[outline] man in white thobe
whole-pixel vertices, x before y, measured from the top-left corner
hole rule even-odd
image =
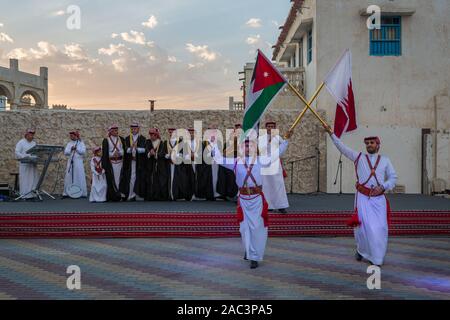
[[[273,168],[272,172],[262,175],[263,191],[266,196],[266,199],[269,205],[269,211],[277,210],[281,213],[287,213],[286,209],[289,207],[289,204],[285,186],[283,169],[281,160],[273,164]],[[276,145],[284,142],[283,138],[278,135],[272,137],[272,130],[276,130],[276,122],[270,121],[266,122],[267,138],[267,149],[262,151],[266,152],[269,157],[271,153],[272,139],[274,139]]]
[[[217,191],[217,187],[219,178],[219,165],[213,160],[215,159],[211,159],[212,181],[212,186],[213,194],[214,198],[218,198],[222,195]],[[207,155],[208,154],[212,157],[212,140],[216,139],[218,127],[217,124],[216,124],[209,126],[208,131],[210,132],[210,136],[207,141],[206,148]]]
[[[190,135],[189,149],[189,153],[185,155],[185,159],[184,159],[186,163],[191,163],[192,168],[194,176],[194,185],[191,187],[194,189],[192,199],[193,201],[198,200],[205,200],[200,198],[196,197],[195,193],[197,181],[196,176],[196,161],[195,159],[196,155],[201,147],[201,142],[198,138],[197,140],[195,133],[196,133],[194,128],[189,128],[188,131]]]
[[[238,219],[240,222],[240,231],[245,251],[244,259],[250,260],[250,268],[254,269],[258,267],[258,262],[263,260],[268,234],[268,206],[262,188],[262,172],[264,168],[269,167],[273,160],[272,158],[265,156],[257,156],[257,146],[256,142],[246,140],[243,144],[244,151],[237,159],[233,158],[223,158],[222,154],[217,145],[217,143],[213,145],[213,152],[214,160],[220,165],[234,171],[236,176],[236,182],[239,187],[238,204]],[[279,157],[287,150],[288,145],[288,141],[282,141],[279,147]],[[291,133],[287,133],[290,139]]]
[[[20,162],[19,167],[19,181],[20,195],[25,197],[23,199],[31,199],[36,196],[31,191],[35,190],[39,179],[39,176],[37,168],[37,163],[34,163],[31,161],[36,160],[36,157],[26,153],[35,146],[36,146],[36,142],[34,140],[35,130],[31,129],[28,129],[25,134],[25,137],[18,142],[15,149],[15,155],[17,160],[24,160],[28,162],[24,163]]]
[[[384,192],[394,189],[397,179],[397,175],[391,162],[387,157],[378,154],[381,143],[379,137],[369,137],[364,140],[366,146],[367,154],[355,151],[345,146],[339,138],[333,134],[331,128],[326,128],[330,134],[333,142],[341,153],[346,157],[355,163],[355,168],[357,177],[355,206],[356,206],[355,214],[349,224],[355,227],[354,233],[357,244],[357,251],[355,256],[358,261],[365,259],[374,265],[382,266],[387,251],[388,241],[388,223],[390,207]]]
[[[170,160],[172,151],[177,145],[179,141],[179,140],[175,134],[174,136],[174,132],[177,130],[174,128],[169,128],[168,131],[169,139],[167,142],[167,146],[168,154],[165,156],[167,160]],[[176,200],[174,199],[173,190],[173,186],[175,171],[175,165],[172,161],[170,164],[169,192],[169,196],[171,200]]]
[[[97,147],[93,149],[94,156],[90,162],[90,166],[92,174],[92,179],[91,190],[89,200],[91,202],[106,202],[107,198],[106,199],[107,193],[107,183],[106,178],[105,171],[102,166],[102,162],[101,159],[102,155],[102,151],[101,147]]]
[[[84,159],[86,152],[86,148],[85,144],[81,139],[79,131],[74,130],[69,133],[70,139],[71,140],[67,145],[65,149],[64,153],[68,158],[67,167],[65,176],[64,185],[63,197],[66,197],[70,195],[70,188],[75,187],[81,191],[81,197],[87,197],[87,188],[85,171],[84,166]]]

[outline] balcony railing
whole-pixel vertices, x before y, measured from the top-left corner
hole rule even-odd
[[[299,67],[301,68],[279,68],[280,72],[284,75],[289,82],[295,88],[303,95],[305,95],[306,90],[305,85],[305,71],[303,67]]]

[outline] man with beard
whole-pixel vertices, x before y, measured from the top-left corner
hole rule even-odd
[[[223,166],[219,166],[218,181],[217,187],[217,191],[221,196],[225,200],[229,199],[233,199],[237,196],[238,192],[238,187],[236,183],[236,179],[234,171],[227,168]],[[238,156],[238,138],[242,132],[243,133],[241,124],[235,124],[233,133],[228,141],[229,142],[224,143],[223,151],[226,157],[237,158]]]
[[[172,128],[169,131],[169,139],[166,144],[167,150],[166,159],[170,160],[170,176],[169,185],[170,199],[174,201],[183,199],[187,201],[191,201],[194,193],[193,188],[194,183],[193,178],[193,172],[191,164],[184,164],[184,157],[190,155],[184,155],[184,150],[188,150],[188,147],[182,137],[177,137],[176,129]]]
[[[202,164],[196,164],[196,198],[205,199],[211,201],[213,201],[219,198],[226,200],[229,197],[234,197],[237,192],[237,187],[235,184],[234,172],[224,167],[219,166],[214,160],[213,146],[213,141],[217,141],[217,125],[213,125],[208,128],[206,139],[203,143],[201,153],[199,157],[203,155]]]
[[[108,186],[107,195],[107,201],[117,202],[122,200],[126,200],[126,196],[119,190],[123,190],[123,163],[125,152],[124,148],[125,144],[124,138],[120,137],[117,125],[112,125],[108,130],[108,137],[103,140],[102,147],[103,152],[102,155],[102,166],[105,171]]]
[[[273,171],[268,174],[262,176],[263,184],[263,190],[267,201],[269,205],[269,211],[277,210],[281,213],[287,213],[286,209],[289,207],[289,204],[284,181],[285,176],[285,172],[282,165],[281,160],[273,164]],[[277,146],[284,139],[277,135],[272,137],[272,130],[276,130],[276,122],[272,121],[268,121],[265,126],[267,131],[267,148],[263,152],[267,152],[267,156],[271,156],[272,138]]]
[[[167,146],[167,142],[161,140],[160,132],[158,128],[153,128],[149,130],[149,138],[146,143],[147,161],[147,184],[146,201],[167,201],[170,199],[169,190],[169,182],[171,179],[170,171],[171,162],[165,157],[168,153]]]
[[[124,159],[124,168],[123,183],[121,191],[126,197],[128,201],[135,201],[137,196],[141,200],[145,197],[146,189],[146,176],[145,178],[146,170],[146,138],[140,134],[140,126],[136,123],[132,123],[130,126],[130,135],[125,138],[125,144],[124,148],[126,152]]]
[[[243,245],[245,250],[244,260],[250,259],[250,269],[255,269],[263,259],[268,235],[269,220],[268,219],[268,206],[262,188],[262,171],[270,165],[272,161],[271,157],[258,156],[256,139],[241,142],[238,158],[224,158],[216,143],[214,146],[214,159],[218,164],[234,171],[236,176],[236,182],[239,187],[239,192],[237,208],[237,213]],[[280,157],[287,149],[288,145],[288,141],[285,140],[280,143],[279,152]],[[287,137],[292,137],[292,132],[288,132]]]
[[[87,188],[85,171],[84,166],[84,159],[86,152],[86,148],[85,144],[81,139],[80,134],[78,130],[74,130],[68,133],[71,141],[67,144],[64,153],[68,158],[66,173],[64,182],[64,186],[63,197],[68,197],[70,190],[71,186],[76,186],[81,192],[81,197],[87,197]]]
[[[355,256],[357,262],[365,259],[374,265],[382,266],[387,251],[390,210],[389,202],[385,195],[385,192],[394,188],[397,180],[397,175],[391,162],[387,157],[378,154],[380,148],[381,142],[380,138],[375,136],[364,138],[367,153],[357,152],[345,146],[341,140],[335,135],[330,127],[325,126],[334,144],[341,153],[355,164],[356,175],[357,179],[356,186],[355,212],[348,223],[349,226],[354,227],[354,233],[357,244],[357,250]]]
[[[203,142],[195,136],[195,129],[191,128],[187,131],[189,131],[191,139],[189,145],[190,157],[186,157],[186,161],[190,160],[192,168],[193,175],[192,176],[194,183],[192,187],[194,194],[193,200],[214,200],[214,191],[215,187],[213,187],[211,165],[207,163],[203,157],[203,152],[206,147],[206,142]],[[188,174],[191,174],[189,171]]]
[[[24,138],[19,141],[16,146],[15,151],[15,155],[17,160],[21,160],[19,167],[19,181],[20,195],[25,197],[23,199],[32,199],[36,196],[30,191],[34,191],[38,183],[39,178],[39,174],[37,168],[37,163],[32,161],[38,158],[27,153],[30,149],[36,146],[36,142],[34,141],[35,131],[34,129],[27,129],[25,133]]]

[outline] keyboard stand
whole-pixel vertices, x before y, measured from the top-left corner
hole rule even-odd
[[[42,196],[45,195],[54,200],[56,200],[56,198],[51,195],[51,194],[44,190],[41,190],[42,185],[45,179],[49,166],[52,161],[53,156],[57,153],[61,152],[62,151],[55,149],[53,149],[48,151],[48,157],[45,161],[44,166],[37,184],[35,189],[15,199],[14,200],[14,201],[18,201],[27,197],[28,195],[33,194],[35,199],[36,198],[40,200],[38,201],[43,201],[43,200]]]

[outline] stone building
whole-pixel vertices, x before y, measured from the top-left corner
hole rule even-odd
[[[450,31],[449,26],[450,0],[433,0],[427,1],[409,0],[293,0],[291,9],[273,51],[273,59],[278,65],[304,73],[304,93],[309,99],[346,48],[350,48],[353,58],[353,80],[359,129],[343,138],[345,143],[356,150],[364,149],[362,141],[366,135],[380,135],[382,142],[382,152],[390,157],[399,174],[399,190],[408,193],[427,193],[445,188],[450,189],[450,58]],[[327,193],[339,192],[339,183],[334,184],[338,164],[339,154],[329,139],[327,145]],[[325,89],[317,99],[314,107],[325,110],[329,123],[333,123],[337,104]],[[352,163],[344,160],[343,171],[343,192],[354,192],[355,175]],[[366,23],[370,15],[366,9],[371,5],[377,5],[381,10],[381,27],[370,31]],[[280,107],[275,103],[274,108]]]
[[[129,134],[129,125],[136,121],[142,126],[141,131],[143,135],[148,136],[148,129],[157,126],[161,130],[163,140],[168,138],[167,129],[172,127],[181,128],[188,128],[194,126],[194,121],[202,121],[204,131],[210,124],[219,124],[218,129],[225,133],[225,129],[233,127],[235,123],[242,121],[243,112],[231,112],[227,110],[205,111],[179,110],[131,111],[119,111],[103,110],[99,111],[63,110],[15,110],[8,112],[0,112],[0,134],[3,142],[0,146],[0,182],[14,185],[14,179],[10,174],[18,171],[18,163],[14,155],[14,149],[17,142],[22,138],[27,127],[36,127],[36,143],[64,146],[69,140],[69,130],[79,129],[82,137],[88,148],[87,158],[91,157],[93,148],[100,145],[107,134],[107,129],[113,122],[120,126],[120,133],[123,137]],[[283,158],[285,167],[288,173],[286,184],[287,190],[297,193],[305,193],[317,191],[317,178],[320,177],[320,188],[324,191],[325,182],[326,159],[322,159],[320,163],[309,157],[315,154],[316,147],[324,156],[326,151],[325,132],[319,130],[321,125],[313,120],[308,113],[305,125],[298,129],[292,139],[287,153]],[[50,192],[61,192],[63,185],[63,174],[66,166],[67,158],[60,154],[59,165],[52,163],[44,189]],[[280,130],[283,134],[288,130],[291,120],[297,112],[272,111],[268,116],[280,123]],[[88,181],[91,175],[87,159],[85,162]]]
[[[19,61],[16,59],[10,59],[10,68],[0,67],[0,100],[4,101],[6,100],[5,106],[8,105],[12,111],[21,108],[27,108],[48,109],[48,67],[41,67],[39,76],[23,72],[19,70]]]

